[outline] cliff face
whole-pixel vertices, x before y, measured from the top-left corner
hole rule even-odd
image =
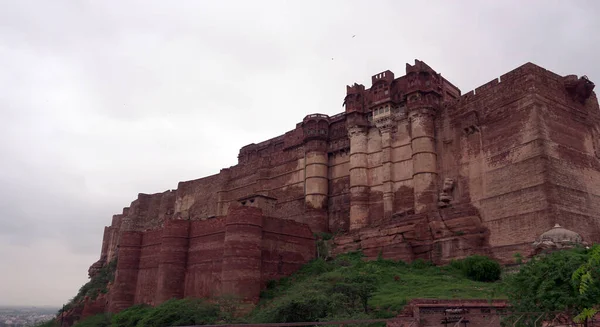
[[[177,189],[151,195],[141,194],[105,228],[100,260],[89,269],[91,274],[118,257],[117,273],[105,304],[113,312],[137,303],[157,304],[171,297],[207,297],[230,292],[254,302],[266,281],[288,275],[314,256],[313,232],[335,232],[333,254],[358,249],[373,259],[380,253],[385,257],[409,261],[420,258],[440,263],[475,253],[486,254],[508,262],[516,251],[527,255],[536,237],[557,223],[582,235],[587,242],[600,242],[600,109],[591,83],[586,77],[560,76],[528,63],[464,95],[422,61],[412,65],[407,64],[406,75],[396,78],[390,70],[373,76],[369,90],[362,85],[348,86],[344,113],[333,116],[310,114],[291,131],[261,143],[247,145],[240,150],[237,165],[221,170],[219,174],[192,181],[180,182]]]

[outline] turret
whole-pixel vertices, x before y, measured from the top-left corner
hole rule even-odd
[[[443,86],[442,79],[439,75],[423,62],[415,60],[415,65],[406,65],[407,91],[406,95],[407,101],[407,109],[410,121],[411,140],[413,169],[413,182],[415,202],[415,212],[420,213],[434,208],[437,202],[437,155],[435,147],[435,126],[434,122],[437,111],[441,103]]]
[[[366,94],[364,85],[355,83],[354,85],[346,87],[347,93],[342,106],[345,106],[347,113],[352,112],[366,112]]]
[[[321,114],[313,114],[305,117],[302,124],[304,134],[305,154],[305,210],[306,222],[311,228],[312,232],[327,232],[329,229],[327,206],[328,200],[328,154],[327,150],[329,131],[329,116]]]
[[[114,292],[111,293],[109,312],[115,313],[125,309],[134,305],[135,296],[141,250],[142,232],[127,231],[122,234],[119,247],[119,258],[117,262],[114,284]]]
[[[394,94],[392,89],[394,80],[394,75],[391,71],[387,70],[372,77],[371,98],[372,99],[371,106],[372,115],[371,120],[379,130],[381,137],[382,146],[381,157],[382,164],[381,173],[383,196],[383,218],[387,220],[391,219],[393,212],[393,205],[394,199],[392,173],[392,132],[395,128],[396,122],[393,115],[395,107],[393,100],[396,100],[399,94]]]
[[[242,200],[243,203],[230,210],[227,216],[226,221],[222,267],[221,275],[222,291],[222,295],[240,295],[245,302],[257,302],[260,295],[262,263],[262,254],[261,250],[263,227],[263,213],[259,205],[260,203],[253,196]]]
[[[159,304],[172,298],[182,298],[184,294],[185,276],[187,261],[189,238],[190,220],[168,220],[164,227],[160,251],[158,267],[158,282],[155,302]]]

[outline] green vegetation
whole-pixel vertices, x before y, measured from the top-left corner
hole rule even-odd
[[[468,278],[475,281],[486,282],[493,282],[499,280],[502,272],[502,269],[499,263],[485,256],[474,255],[461,260],[452,261],[451,265],[459,270]]]
[[[175,326],[198,325],[212,324],[216,322],[220,319],[220,311],[218,305],[209,303],[200,299],[183,299],[177,300],[173,299],[165,302],[155,307],[135,306],[112,316],[113,327],[152,327]]]
[[[64,310],[66,311],[82,303],[83,299],[88,296],[92,299],[96,299],[99,294],[104,294],[108,292],[107,287],[109,283],[113,281],[116,269],[117,261],[113,260],[108,264],[101,268],[96,275],[80,288],[76,296],[69,301],[65,306],[66,307],[60,309],[58,313],[59,314]]]
[[[352,319],[390,318],[396,316],[406,303],[413,298],[481,298],[490,299],[503,297],[503,282],[479,282],[471,279],[497,280],[494,261],[484,257],[474,257],[454,262],[449,266],[437,267],[424,260],[416,260],[412,264],[384,259],[380,256],[375,261],[365,261],[361,253],[348,253],[328,261],[321,257],[305,265],[296,273],[289,277],[267,283],[267,289],[262,292],[260,304],[251,312],[244,316],[235,315],[240,306],[238,299],[225,297],[212,302],[188,299],[168,301],[154,308],[142,305],[135,306],[109,317],[102,315],[94,316],[77,323],[77,327],[138,327],[147,326],[154,327],[230,323],[255,323],[320,321]],[[321,239],[326,240],[328,235],[322,235]],[[93,288],[85,288],[85,294]]]
[[[385,318],[395,316],[411,298],[503,298],[501,282],[489,283],[473,281],[465,277],[458,264],[441,267],[437,267],[426,261],[418,260],[409,265],[401,261],[393,261],[380,258],[374,261],[364,261],[360,252],[342,255],[331,261],[317,259],[306,265],[297,273],[278,282],[269,283],[269,288],[263,292],[261,304],[248,316],[249,322],[257,323],[332,320],[352,318]]]
[[[518,273],[505,278],[505,290],[509,298],[514,314],[507,319],[507,324],[512,326],[513,320],[519,319],[519,326],[532,326],[538,315],[529,315],[521,316],[520,312],[562,312],[571,320],[584,322],[592,315],[600,300],[600,268],[598,264],[600,257],[600,249],[596,246],[591,250],[580,248],[555,252],[550,254],[536,257],[523,265]]]
[[[594,245],[590,251],[586,262],[581,265],[572,275],[572,282],[579,295],[588,299],[585,306],[575,318],[575,322],[586,322],[591,319],[600,311],[599,307],[600,303],[600,277],[600,245]]]
[[[91,316],[77,323],[76,324],[77,327],[106,327],[111,326],[111,320],[109,315],[107,314],[96,314],[98,315]]]

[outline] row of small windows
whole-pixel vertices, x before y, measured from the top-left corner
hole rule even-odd
[[[374,115],[378,115],[380,114],[387,113],[391,110],[390,109],[389,107],[385,107],[385,108],[374,109],[373,112]]]

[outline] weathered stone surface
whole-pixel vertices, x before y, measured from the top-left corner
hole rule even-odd
[[[512,262],[514,252],[530,255],[535,238],[557,224],[575,232],[588,242],[600,242],[600,111],[591,81],[571,75],[562,77],[529,62],[461,96],[461,91],[426,64],[418,60],[406,66],[406,75],[397,78],[389,70],[373,76],[371,88],[356,84],[346,87],[345,112],[332,116],[314,114],[306,116],[292,131],[263,142],[242,147],[237,164],[209,177],[179,183],[178,189],[156,194],[141,194],[106,227],[99,260],[90,267],[90,275],[118,256],[116,279],[108,295],[108,309],[115,312],[135,303],[156,304],[170,297],[207,297],[231,291],[253,302],[266,281],[288,275],[314,256],[314,233],[334,232],[331,254],[362,250],[369,259],[382,256],[409,261],[420,258],[441,264],[455,258],[477,253],[493,256],[504,262]]]
[[[250,303],[255,303],[258,299],[261,288],[265,286],[267,281],[289,275],[315,256],[315,239],[309,227],[302,223],[264,216],[261,208],[242,205],[231,208],[227,217],[218,217],[205,220],[167,220],[161,229],[142,232],[124,232],[121,237],[119,258],[114,283],[109,292],[108,311],[117,312],[132,305],[141,303],[156,305],[172,298],[197,297],[208,297],[220,295],[235,295]]]

